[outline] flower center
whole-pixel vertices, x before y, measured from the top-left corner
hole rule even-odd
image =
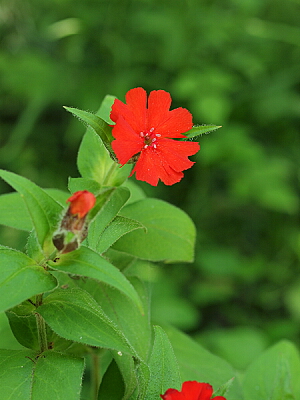
[[[149,147],[151,147],[155,149],[157,148],[157,138],[161,137],[161,134],[155,134],[154,132],[154,128],[152,128],[147,131],[140,132],[140,137],[144,139],[144,149],[146,149]]]

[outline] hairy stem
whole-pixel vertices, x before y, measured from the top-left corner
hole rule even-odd
[[[38,313],[35,313],[36,320],[38,333],[38,339],[41,353],[47,350],[48,348],[47,335],[46,330],[46,326],[44,318]],[[37,307],[42,304],[42,294],[36,296],[36,305]]]
[[[91,368],[91,386],[92,396],[90,397],[94,400],[97,400],[98,398],[98,392],[100,383],[99,378],[99,357],[98,353],[94,352],[92,352],[91,355],[91,359],[92,363]]]

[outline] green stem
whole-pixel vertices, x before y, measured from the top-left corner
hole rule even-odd
[[[97,400],[98,398],[98,392],[100,383],[99,378],[99,356],[96,352],[92,352],[91,355],[92,362],[91,371],[91,382],[92,398],[93,400]]]
[[[38,333],[38,339],[40,348],[40,352],[42,353],[48,349],[48,343],[47,339],[46,326],[44,318],[38,313],[35,313],[36,320]],[[42,298],[43,294],[36,296],[36,305],[37,307],[41,305],[42,303]]]
[[[119,166],[116,162],[114,162],[109,169],[109,170],[106,175],[104,180],[103,183],[104,186],[107,185],[111,176],[114,172]]]

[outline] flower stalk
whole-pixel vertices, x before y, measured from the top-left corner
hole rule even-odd
[[[48,345],[46,327],[45,321],[43,317],[38,313],[36,312],[35,314],[37,326],[38,336],[39,345],[40,349],[40,353],[42,353],[48,349]],[[42,303],[42,294],[36,296],[36,305],[37,307],[41,305]]]

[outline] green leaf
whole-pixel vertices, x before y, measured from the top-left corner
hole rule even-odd
[[[110,247],[120,238],[126,234],[137,229],[145,228],[140,222],[127,218],[119,216],[116,216],[115,218],[106,228],[99,236],[97,250],[100,254],[104,252]]]
[[[29,350],[8,350],[0,349],[0,377],[1,397],[6,400],[33,400],[31,396],[32,375],[35,364],[33,361],[37,353]]]
[[[57,270],[66,272],[72,274],[93,278],[105,283],[120,291],[130,298],[130,299],[142,309],[141,300],[133,287],[120,270],[110,263],[99,254],[92,250],[82,245],[78,250],[65,254],[61,255],[56,262],[49,262],[50,265]]]
[[[32,400],[37,400],[41,399],[46,400],[79,400],[80,396],[82,377],[84,370],[84,360],[81,358],[76,358],[73,356],[65,355],[51,351],[45,351],[42,356],[37,359],[32,382]]]
[[[195,237],[196,233],[194,224],[188,216],[180,209],[163,201],[151,198],[135,202],[124,207],[120,214],[124,216],[138,221],[148,230],[145,232],[140,229],[129,233],[118,240],[113,246],[114,249],[130,254],[139,258],[155,261],[175,262],[180,261],[190,262],[193,261]]]
[[[138,386],[139,394],[142,399],[146,388],[149,377],[149,371],[147,365],[141,360],[147,360],[151,347],[151,338],[152,332],[150,323],[149,306],[149,296],[147,287],[138,279],[132,277],[132,283],[143,302],[143,306],[145,313],[141,314],[140,310],[125,296],[120,292],[102,283],[90,280],[81,280],[76,282],[80,287],[89,292],[101,307],[105,313],[116,325],[123,333],[135,349],[141,361],[124,353],[117,352],[113,352],[114,358],[122,375],[125,386],[124,400],[128,398]]]
[[[136,353],[123,334],[110,319],[106,316],[101,308],[90,294],[78,288],[57,290],[49,295],[41,306],[37,310],[44,318],[46,322],[57,334],[66,339],[89,345],[117,350],[129,354],[136,355]]]
[[[223,126],[209,125],[196,125],[198,126],[193,126],[193,128],[184,134],[188,137],[187,138],[191,139],[201,135],[218,129],[222,127]]]
[[[58,203],[42,189],[32,182],[25,178],[10,172],[2,170],[0,170],[0,176],[17,191],[20,193],[25,202],[26,208],[36,232],[39,243],[43,248],[44,243],[50,236],[56,228],[62,208],[62,206]]]
[[[72,193],[83,190],[87,190],[95,194],[96,193],[100,191],[101,187],[101,185],[97,182],[95,180],[82,178],[73,178],[69,177],[68,183],[68,187],[71,193]]]
[[[105,399],[118,400],[124,400],[128,398],[126,396],[124,399],[124,391],[125,385],[117,365],[113,360],[105,373],[100,386],[98,394],[98,399],[101,400]]]
[[[236,376],[236,371],[223,359],[212,354],[188,336],[174,328],[170,326],[163,326],[166,332],[172,345],[179,365],[182,381],[195,380],[201,382],[207,382],[211,384],[215,391],[227,381]],[[240,400],[243,398],[242,391],[238,379],[234,379],[233,383],[230,389],[228,400]],[[256,396],[252,396],[252,400],[257,398]]]
[[[68,107],[63,107],[68,111],[78,118],[94,130],[99,136],[106,147],[110,153],[113,153],[110,144],[113,139],[112,133],[111,132],[112,128],[101,118],[97,115],[89,112],[74,108]]]
[[[113,122],[110,118],[110,116],[111,108],[113,104],[116,97],[111,95],[106,95],[104,99],[101,104],[100,108],[96,114],[106,122],[110,125],[114,123]]]
[[[38,351],[40,347],[39,345],[37,327],[36,318],[34,314],[24,316],[18,315],[14,312],[10,311],[6,311],[6,315],[9,321],[10,326],[13,333],[18,342],[24,346],[30,349]]]
[[[149,364],[150,372],[150,378],[147,390],[146,397],[147,400],[157,400],[160,394],[163,394],[169,388],[181,389],[181,379],[177,360],[168,337],[161,327],[155,325],[154,330],[155,335],[154,342]]]
[[[243,384],[245,400],[250,400],[258,398],[273,400],[291,400],[300,398],[300,383],[299,379],[300,371],[300,363],[299,352],[291,342],[285,340],[278,343],[260,355],[248,368],[245,375]]]
[[[36,265],[35,261],[28,257],[24,254],[15,250],[0,246],[0,268],[1,272],[0,279],[0,289],[1,293],[0,302],[0,312],[8,309],[37,294],[51,290],[56,287],[56,279],[41,266]]]
[[[84,367],[84,363],[83,359],[73,357],[64,355],[51,351],[47,351],[41,356],[36,358],[36,352],[25,350],[0,350],[0,377],[1,397],[6,400],[42,400],[79,400],[80,396],[82,375]]]
[[[24,199],[18,192],[15,192],[6,194],[0,196],[0,224],[8,226],[17,229],[27,231],[31,231],[33,228],[33,223],[25,204]],[[60,190],[54,189],[44,189],[44,191],[52,197],[59,203],[63,205],[66,203],[66,200],[69,196],[69,194]]]
[[[99,247],[100,235],[109,224],[115,217],[127,201],[129,199],[130,193],[128,189],[123,187],[118,187],[104,193],[103,199],[103,203],[96,217],[92,221],[89,226],[88,238],[88,242],[90,247],[95,250]]]
[[[144,311],[143,315],[139,308],[126,296],[113,288],[102,283],[91,280],[83,280],[77,281],[78,286],[90,293],[100,306],[103,311],[125,336],[135,349],[140,359],[144,360],[148,359],[151,343],[151,328],[150,324],[149,295],[144,283],[136,278],[132,278],[131,281],[133,286],[139,295],[143,302],[142,304]]]
[[[14,193],[5,194],[0,196],[0,207],[1,211],[0,216],[0,224],[8,226],[14,228],[26,231],[30,231],[33,226],[32,222],[28,213],[23,199],[19,193],[14,192]]]
[[[122,167],[114,161],[111,158],[100,138],[94,131],[88,129],[83,138],[79,149],[77,161],[78,170],[83,178],[94,180],[103,186],[119,186],[126,180],[130,173],[132,167],[129,165],[125,165]]]

